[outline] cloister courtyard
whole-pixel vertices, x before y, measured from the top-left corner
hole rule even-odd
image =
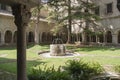
[[[120,18],[120,0],[0,0],[0,80],[120,80],[120,28],[119,24]]]
[[[45,57],[41,55],[42,54],[45,54],[41,52],[49,51],[50,49],[50,45],[46,45],[40,44],[42,45],[37,45],[31,44],[33,45],[28,45],[27,48],[27,73],[28,75],[33,67],[37,67],[41,66],[43,69],[45,65],[48,67],[50,67],[54,65],[55,69],[56,69],[60,66],[64,66],[68,60],[72,60],[77,59],[82,60],[86,62],[93,62],[98,63],[104,68],[106,72],[117,73],[119,73],[120,71],[116,71],[115,68],[115,66],[119,66],[120,64],[120,47],[106,46],[76,46],[75,44],[69,45],[65,44],[66,47],[68,51],[71,51],[75,53],[73,54],[79,53],[79,56],[69,57],[63,56],[65,57]],[[10,74],[12,74],[16,75],[16,50],[15,46],[2,46],[4,47],[0,47],[0,71],[10,72]],[[38,53],[42,53],[40,54]],[[4,76],[6,76],[5,74]]]

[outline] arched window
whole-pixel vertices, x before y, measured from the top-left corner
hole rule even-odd
[[[99,34],[98,36],[99,40],[99,42],[103,43],[104,42],[104,38],[103,34]]]
[[[120,30],[118,33],[118,43],[120,43]]]
[[[79,37],[80,42],[82,42],[82,34],[80,32]]]
[[[0,33],[0,44],[1,42],[1,31]]]
[[[112,43],[112,36],[111,31],[107,31],[106,36],[107,43]]]
[[[33,32],[29,32],[28,38],[28,42],[34,42],[34,36]]]
[[[16,43],[17,41],[17,31],[15,31],[14,34],[13,38],[13,42]]]
[[[91,42],[96,42],[96,35],[95,34],[91,36]]]
[[[42,42],[46,42],[46,33],[44,31],[42,34]]]
[[[87,42],[90,42],[90,36],[87,34],[86,36]]]
[[[5,32],[5,43],[11,43],[12,39],[12,32],[8,30],[8,31]]]

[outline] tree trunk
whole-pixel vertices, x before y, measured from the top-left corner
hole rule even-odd
[[[84,29],[83,35],[84,39],[83,40],[83,44],[86,45],[87,45],[87,34],[85,30]]]
[[[85,45],[89,45],[89,42],[87,40],[88,35],[89,35],[87,31],[89,30],[89,25],[88,21],[86,21],[86,25],[83,33],[84,39],[83,44]]]
[[[67,43],[71,43],[71,27],[72,23],[71,12],[71,0],[68,0],[68,17],[69,15],[68,22],[68,36]]]

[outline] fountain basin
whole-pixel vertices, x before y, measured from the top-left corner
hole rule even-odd
[[[66,50],[64,45],[62,44],[51,44],[50,47],[50,55],[53,56],[65,56],[66,54]]]

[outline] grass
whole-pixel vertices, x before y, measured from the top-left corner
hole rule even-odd
[[[98,62],[102,65],[104,66],[105,65],[110,65],[114,66],[116,65],[120,65],[120,50],[119,48],[111,47],[86,47],[82,48],[70,46],[68,47],[67,48],[67,49],[75,51],[81,54],[82,55],[78,57],[74,57],[77,58],[82,59],[86,61],[91,61]],[[49,66],[53,66],[54,64],[55,68],[56,68],[61,65],[65,65],[65,62],[68,60],[73,59],[75,58],[45,58],[41,56],[38,56],[37,52],[42,51],[49,50],[49,46],[47,45],[31,45],[27,47],[27,70],[28,74],[29,72],[32,67],[41,65],[43,66],[45,66],[41,64],[46,64],[49,68]],[[0,55],[5,55],[5,56],[0,57],[0,69],[14,73],[16,73],[16,48],[14,47],[10,48],[12,47],[0,47]]]

